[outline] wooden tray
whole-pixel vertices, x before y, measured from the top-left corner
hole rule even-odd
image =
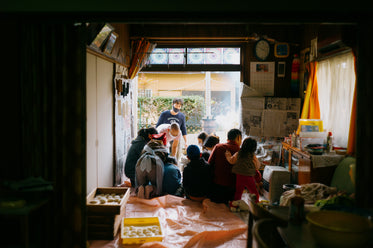
[[[93,190],[90,194],[89,193],[86,200],[87,214],[90,215],[94,214],[107,215],[120,215],[123,211],[130,195],[130,188],[126,187],[100,187],[102,188],[97,188]],[[120,203],[112,204],[107,203],[103,204],[92,204],[90,203],[94,198],[97,194],[113,194],[111,193],[119,194],[123,194],[123,198],[122,196]]]

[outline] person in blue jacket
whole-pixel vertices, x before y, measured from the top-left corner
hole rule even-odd
[[[164,194],[168,194],[180,196],[181,190],[180,192],[182,186],[181,179],[182,178],[181,173],[177,165],[177,162],[174,157],[170,156],[169,156],[165,162],[164,164],[163,185],[162,189]]]
[[[175,98],[174,100],[173,98],[173,106],[171,110],[167,110],[162,112],[160,116],[156,125],[156,128],[162,124],[170,124],[173,122],[177,122],[179,125],[183,138],[185,142],[185,149],[187,146],[187,135],[186,124],[185,115],[179,110],[182,108],[183,104],[183,99],[179,98]]]
[[[130,179],[132,187],[136,187],[135,178],[135,170],[136,164],[139,158],[144,147],[152,138],[152,134],[158,134],[157,130],[153,127],[148,127],[150,128],[143,128],[138,131],[138,135],[133,141],[132,139],[131,145],[128,151],[125,163],[125,175]]]

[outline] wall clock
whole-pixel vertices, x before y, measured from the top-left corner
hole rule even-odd
[[[269,56],[270,52],[270,43],[265,39],[259,39],[254,45],[254,54],[257,59],[261,61],[265,61]]]
[[[280,58],[285,58],[289,56],[289,45],[286,43],[276,43],[274,47],[274,53],[275,57]]]

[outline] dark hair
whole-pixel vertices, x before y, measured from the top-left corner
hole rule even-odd
[[[257,148],[257,141],[254,139],[247,137],[249,138],[245,138],[240,149],[238,153],[238,157],[246,157],[250,154],[254,154]]]
[[[238,129],[232,129],[228,131],[227,135],[227,139],[232,141],[236,139],[239,136],[243,137],[242,136],[242,132]]]
[[[170,163],[176,165],[178,165],[176,158],[172,156],[168,156],[166,160],[166,163]]]
[[[183,105],[183,99],[179,98],[174,98],[172,104],[179,103],[182,105]]]
[[[203,147],[207,147],[212,148],[217,144],[221,141],[220,140],[218,136],[210,135],[208,135],[203,144]]]
[[[148,127],[150,128],[143,128],[138,131],[138,136],[144,137],[143,138],[147,141],[149,141],[150,140],[149,135],[154,134],[158,134],[157,130],[153,127]]]
[[[203,131],[201,132],[200,132],[198,136],[197,137],[197,138],[202,140],[202,145],[206,139],[208,135],[207,132]]]

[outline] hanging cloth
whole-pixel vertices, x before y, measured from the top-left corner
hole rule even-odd
[[[314,61],[307,64],[306,68],[309,72],[308,84],[304,101],[301,115],[301,119],[320,119],[320,109],[318,96],[317,73],[317,63],[318,62]],[[297,134],[299,135],[300,130],[300,126],[298,126]]]
[[[300,60],[298,54],[294,54],[294,57],[292,62],[291,79],[291,96],[294,97],[298,97],[299,95],[299,82],[300,82],[299,78]]]
[[[155,48],[156,44],[152,43],[151,43],[147,40],[143,38],[142,38],[138,40],[133,40],[131,43],[131,48],[133,52],[130,66],[129,71],[129,78],[131,79],[135,78],[137,74],[142,68],[146,63],[150,55],[154,48]]]
[[[356,86],[357,82],[356,77],[356,58],[355,53],[353,53],[354,59],[355,79],[355,84],[354,93],[351,111],[350,125],[349,132],[347,148],[347,154],[353,156],[355,155],[356,134],[356,101],[357,97]]]

